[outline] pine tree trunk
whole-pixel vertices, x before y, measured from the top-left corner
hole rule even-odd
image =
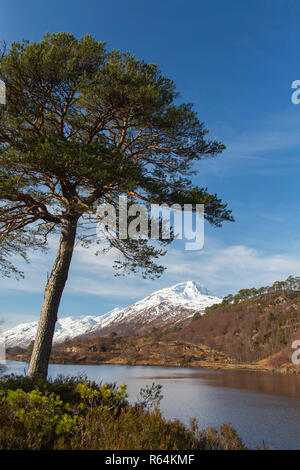
[[[78,218],[66,217],[63,222],[58,251],[51,274],[48,280],[45,290],[41,314],[35,339],[28,372],[28,377],[37,377],[45,379],[47,378],[48,367],[51,351],[57,315],[61,298],[67,279],[75,242]]]

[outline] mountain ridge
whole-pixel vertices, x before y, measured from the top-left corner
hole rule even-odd
[[[81,336],[104,336],[114,331],[120,334],[142,334],[152,327],[163,328],[181,324],[198,312],[203,314],[206,307],[221,302],[221,298],[211,295],[206,287],[201,285],[194,281],[186,281],[157,291],[127,307],[110,311],[103,315],[97,316],[87,315],[75,318],[71,317],[63,317],[58,320],[55,328],[54,343],[60,343]],[[27,348],[32,340],[34,340],[37,329],[38,321],[23,323],[3,333],[7,348],[17,347]]]

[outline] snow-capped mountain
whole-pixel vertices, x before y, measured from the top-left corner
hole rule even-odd
[[[189,281],[174,285],[174,286],[156,291],[147,297],[124,309],[117,309],[100,316],[87,316],[74,318],[68,317],[59,319],[56,325],[54,339],[54,343],[60,343],[68,339],[72,339],[80,335],[102,336],[114,331],[120,334],[133,334],[144,333],[152,327],[163,328],[180,324],[198,312],[204,312],[205,308],[213,304],[219,303],[223,300],[211,295],[205,287],[198,284],[194,281]],[[27,347],[34,338],[37,330],[38,321],[30,323],[21,324],[16,327],[4,332],[6,347],[13,347],[18,346],[23,348]]]

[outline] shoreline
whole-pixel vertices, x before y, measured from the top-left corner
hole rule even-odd
[[[230,370],[259,372],[275,374],[284,374],[293,375],[300,374],[300,367],[295,367],[291,365],[279,368],[259,364],[239,363],[224,363],[220,362],[198,361],[194,364],[181,364],[177,362],[172,362],[165,364],[146,361],[119,361],[107,361],[97,362],[81,360],[57,361],[51,359],[49,364],[68,365],[85,365],[89,366],[104,365],[145,366],[154,367],[176,368],[180,369],[184,368],[191,369],[204,369],[222,371]],[[29,359],[20,354],[14,357],[7,357],[7,360],[11,360],[29,363]]]

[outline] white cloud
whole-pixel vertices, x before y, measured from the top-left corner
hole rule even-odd
[[[288,253],[276,254],[264,254],[251,247],[243,245],[234,245],[224,246],[211,238],[206,240],[205,249],[198,252],[190,252],[179,249],[171,248],[161,261],[167,268],[164,274],[160,279],[154,281],[144,280],[136,277],[114,278],[112,270],[114,255],[95,257],[92,250],[85,250],[81,248],[76,251],[69,284],[65,292],[80,292],[84,294],[126,299],[132,299],[141,298],[155,290],[180,282],[192,279],[196,280],[208,287],[212,292],[218,295],[224,295],[229,292],[235,292],[241,288],[265,285],[287,277],[291,274],[295,275],[300,273],[300,256],[292,255]],[[300,252],[295,249],[295,254]]]
[[[77,246],[73,258],[69,277],[65,293],[86,295],[88,305],[88,296],[92,295],[104,298],[110,298],[124,306],[151,293],[155,290],[180,282],[193,279],[208,287],[211,292],[217,295],[224,295],[230,292],[235,292],[241,288],[265,285],[284,278],[291,274],[296,275],[300,273],[300,252],[296,247],[292,253],[270,254],[262,253],[252,247],[243,245],[223,245],[212,238],[207,238],[204,249],[198,252],[190,252],[172,247],[161,261],[168,269],[160,279],[153,281],[141,279],[135,276],[115,278],[112,268],[115,254],[95,256],[93,246],[88,249]],[[47,275],[51,270],[51,265],[55,256],[55,243],[53,239],[50,250],[47,254],[34,254],[34,258],[31,264],[24,267],[26,275],[25,280],[3,279],[1,283],[0,291],[4,292],[13,291],[32,293],[41,293],[45,286]]]
[[[17,311],[9,312],[5,311],[5,316],[0,314],[0,334],[4,331],[9,329],[15,326],[23,323],[27,323],[38,320],[38,316],[33,314],[27,313],[21,313]]]
[[[280,254],[263,254],[253,248],[242,245],[224,246],[217,246],[214,243],[211,248],[199,252],[198,255],[180,252],[170,252],[168,256],[173,258],[169,261],[168,271],[171,279],[176,280],[180,276],[185,278],[192,277],[208,287],[210,290],[219,295],[223,295],[229,292],[234,292],[242,288],[258,286],[272,283],[276,280],[284,279],[291,274],[296,275],[300,273],[300,255]]]

